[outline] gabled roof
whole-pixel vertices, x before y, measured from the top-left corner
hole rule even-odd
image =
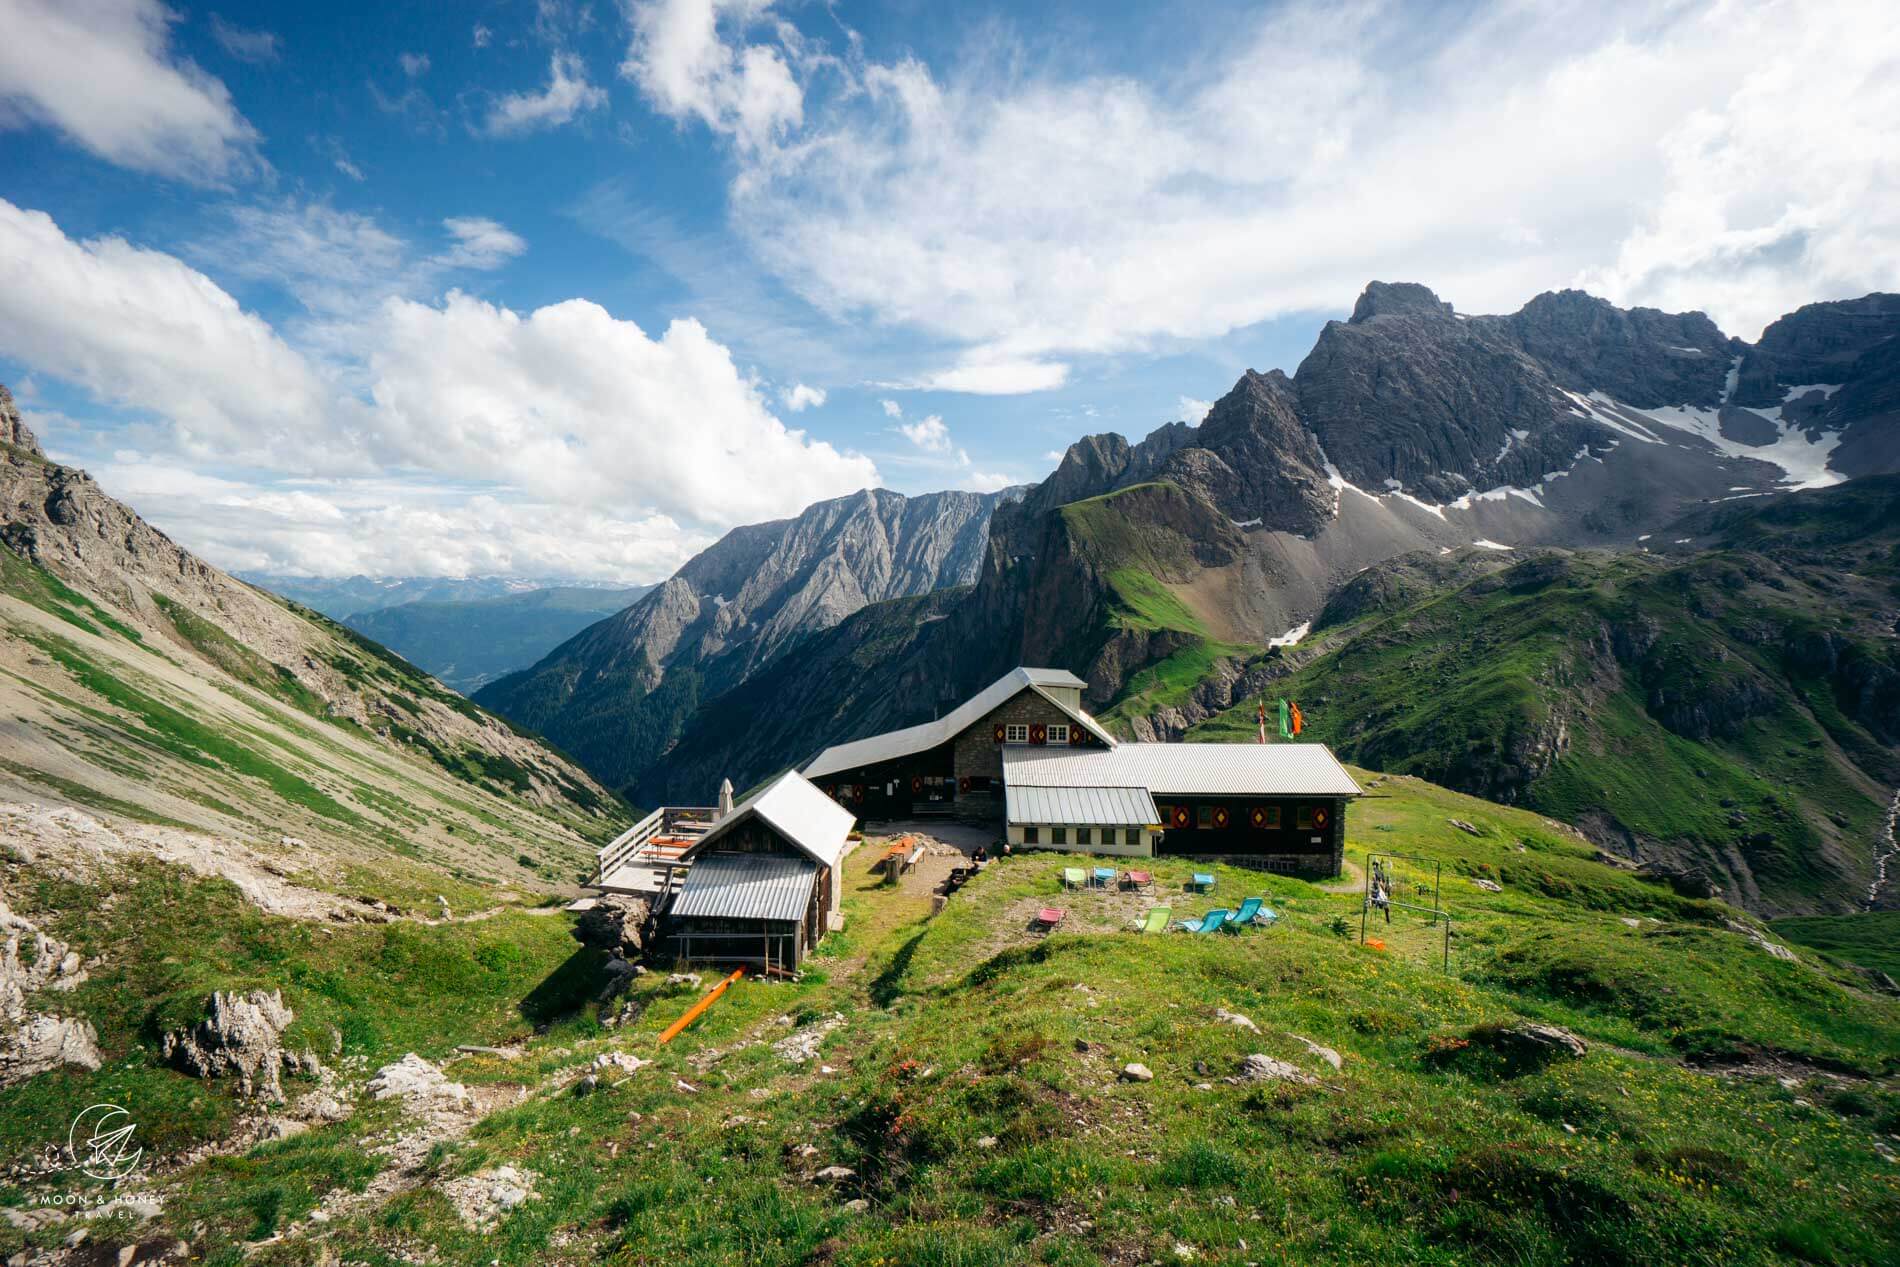
[[[704,856],[691,866],[670,911],[670,917],[702,917],[798,921],[808,909],[818,865],[808,859],[766,854],[718,853]]]
[[[835,867],[843,853],[847,836],[855,824],[855,816],[821,791],[795,770],[786,770],[719,820],[688,852],[696,867],[711,853],[722,836],[741,823],[755,816],[766,821],[789,841],[820,864]]]
[[[1358,796],[1363,792],[1326,746],[1318,743],[1176,743],[1130,742],[1105,751],[1073,751],[1049,748],[1005,748],[1004,757],[1005,784],[1046,787],[1143,787],[1159,800],[1169,795]]]
[[[1005,788],[1007,821],[1012,824],[1093,825],[1135,827],[1159,825],[1160,819],[1147,788],[1103,786],[1051,787],[1010,784]]]
[[[1018,667],[942,717],[926,723],[833,746],[824,750],[803,769],[806,777],[814,778],[929,750],[945,742],[1025,690],[1034,691],[1107,745],[1112,747],[1116,741],[1085,711],[1070,707],[1049,693],[1048,688],[1083,689],[1087,683],[1072,673],[1060,669]]]

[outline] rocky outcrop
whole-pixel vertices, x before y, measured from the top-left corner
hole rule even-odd
[[[77,953],[10,909],[4,900],[0,900],[0,1009],[0,1086],[5,1086],[68,1064],[95,1070],[102,1064],[95,1031],[88,1020],[34,1011],[29,1005],[29,997],[43,992],[68,992],[85,980],[86,973]]]
[[[0,444],[5,444],[35,454],[41,453],[36,437],[24,421],[10,392],[4,384],[0,384]]]
[[[161,1041],[161,1056],[175,1068],[199,1078],[236,1078],[241,1094],[282,1103],[281,1073],[286,1068],[314,1072],[318,1063],[314,1055],[287,1053],[282,1046],[282,1033],[295,1017],[278,991],[253,990],[242,994],[216,991],[208,1004],[206,1017],[191,1028],[166,1032]]]
[[[651,904],[643,898],[608,893],[596,899],[595,904],[577,918],[572,934],[582,945],[636,962],[644,951],[644,937],[651,920]]]

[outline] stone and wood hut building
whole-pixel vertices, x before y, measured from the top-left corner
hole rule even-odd
[[[1329,750],[1318,743],[1214,744],[1119,742],[1081,708],[1082,680],[1062,670],[1020,667],[935,721],[826,748],[805,767],[805,776],[858,819],[879,820],[937,812],[994,822],[1015,845],[1134,857],[1174,854],[1225,859],[1301,876],[1337,875],[1343,860],[1345,805],[1363,792]]]

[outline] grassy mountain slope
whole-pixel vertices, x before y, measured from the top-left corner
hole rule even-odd
[[[462,693],[470,693],[499,676],[531,664],[582,629],[636,601],[649,587],[618,590],[571,587],[552,587],[496,597],[453,601],[415,601],[359,612],[345,619],[348,625],[393,650]]]
[[[1575,822],[1610,849],[1707,875],[1739,903],[1770,912],[1850,909],[1862,899],[1900,765],[1894,749],[1900,670],[1892,644],[1900,570],[1900,482],[1879,478],[1790,499],[1763,512],[1731,512],[1700,525],[1712,550],[1671,556],[1546,555],[1445,588],[1386,587],[1379,569],[1349,587],[1316,626],[1317,639],[1265,693],[1301,699],[1312,733],[1355,760],[1416,774]],[[1243,737],[1253,729],[1255,697],[1198,726],[1199,737]]]
[[[314,887],[415,905],[460,884],[466,893],[500,884],[540,889],[569,882],[587,860],[588,843],[612,832],[624,807],[567,760],[368,640],[316,613],[254,589],[191,557],[77,472],[48,462],[35,451],[10,446],[0,457],[0,679],[0,799],[69,805],[157,828],[237,842]]]
[[[1772,955],[1746,917],[1597,863],[1587,842],[1534,814],[1491,805],[1408,778],[1364,776],[1374,795],[1348,814],[1348,861],[1390,846],[1442,862],[1456,930],[1449,974],[1439,971],[1435,930],[1398,918],[1377,950],[1356,945],[1357,891],[1220,868],[1214,897],[1184,896],[1187,864],[1160,864],[1160,897],[1059,891],[1060,858],[1030,853],[995,864],[934,915],[923,888],[885,887],[871,872],[874,843],[846,860],[847,922],[798,983],[741,983],[670,1047],[655,1039],[700,993],[649,973],[604,1028],[586,998],[594,966],[552,919],[324,932],[243,911],[227,891],[147,875],[126,891],[220,931],[211,939],[170,938],[84,987],[76,999],[112,1036],[113,1058],[101,1072],[42,1078],[0,1105],[0,1138],[16,1153],[44,1144],[42,1126],[97,1096],[138,1103],[159,1213],[140,1226],[124,1212],[90,1224],[95,1246],[181,1235],[210,1263],[404,1260],[423,1254],[441,1263],[972,1264],[1471,1262],[1865,1263],[1890,1260],[1900,1236],[1888,1136],[1900,1129],[1900,1003],[1827,954]],[[341,1032],[338,1093],[349,1098],[378,1063],[409,1050],[442,1062],[480,1107],[469,1119],[361,1097],[349,1119],[253,1145],[227,1089],[156,1069],[146,1033],[178,988],[222,978],[282,986],[313,1044]],[[1186,916],[1261,891],[1284,914],[1279,928],[1205,937],[1124,931],[1152,900]],[[1571,1027],[1590,1045],[1582,1059],[1520,1064],[1490,1057],[1485,1026],[1531,1020]],[[21,899],[24,910],[107,960],[119,923],[80,916],[76,894],[44,888]],[[478,1227],[468,1193],[508,1165],[533,1194]],[[0,1203],[96,1187],[68,1172],[0,1188]],[[1309,1081],[1234,1081],[1250,1052],[1283,1060]],[[59,1242],[73,1223],[27,1231],[0,1223],[0,1252]],[[1024,928],[1029,912],[1052,900],[1070,908],[1066,931],[1042,938]],[[797,1032],[817,1050],[802,1062],[772,1046]],[[455,1054],[455,1044],[506,1042],[512,1055]],[[654,1061],[629,1072],[600,1056]],[[1117,1077],[1138,1060],[1153,1081]],[[1334,1070],[1306,1042],[1338,1054]]]

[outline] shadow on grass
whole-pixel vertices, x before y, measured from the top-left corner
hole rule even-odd
[[[602,967],[603,957],[600,951],[584,947],[578,949],[521,1000],[518,1006],[523,1019],[537,1026],[544,1026],[572,1014],[594,998],[605,983],[606,977]]]
[[[904,992],[901,983],[918,946],[927,931],[920,929],[897,949],[886,966],[869,984],[868,991],[871,1000],[880,1008],[889,1008]]]

